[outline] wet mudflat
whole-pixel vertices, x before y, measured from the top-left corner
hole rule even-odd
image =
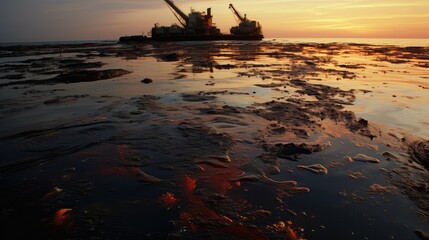
[[[114,43],[0,47],[0,175],[2,239],[34,238],[39,239],[351,239],[428,239],[429,222],[429,47],[333,43],[292,43],[273,41],[255,42],[167,43],[120,45]]]

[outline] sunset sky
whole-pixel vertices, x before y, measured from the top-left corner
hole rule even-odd
[[[316,38],[320,37],[327,38],[355,37],[374,38],[429,38],[429,0],[270,0],[260,1],[252,0],[175,0],[174,2],[187,14],[191,7],[200,11],[206,11],[207,7],[212,7],[214,21],[223,32],[227,33],[232,25],[237,25],[228,6],[232,2],[241,13],[246,13],[250,19],[259,21],[263,27],[264,35],[268,37],[278,38],[287,37]],[[166,25],[177,22],[173,15],[162,0],[22,0],[0,0],[0,42],[41,41],[64,40],[113,40],[122,35],[134,35],[148,32],[154,23]]]

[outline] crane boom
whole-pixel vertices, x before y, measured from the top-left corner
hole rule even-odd
[[[242,16],[235,8],[231,3],[229,6],[229,7],[240,21],[240,22],[244,22],[245,21],[245,17]]]
[[[173,1],[169,0],[164,0],[172,11],[173,13],[181,24],[185,27],[186,27],[186,25],[189,21],[189,17],[174,4]]]

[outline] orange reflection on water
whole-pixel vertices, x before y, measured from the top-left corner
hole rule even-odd
[[[240,182],[230,182],[229,179],[234,179],[241,175],[243,171],[231,165],[230,165],[228,169],[221,168],[217,168],[203,163],[201,165],[203,172],[198,176],[198,180],[205,183],[209,184],[212,189],[216,192],[220,194],[225,194],[228,190],[232,190],[234,188],[242,186]]]
[[[71,208],[65,208],[61,209],[58,209],[60,210],[56,211],[54,219],[54,223],[55,225],[61,227],[59,226],[63,226],[66,224],[70,221],[70,215],[69,215],[72,210]]]
[[[185,193],[189,194],[190,193],[196,188],[196,184],[197,180],[193,179],[187,175],[185,175],[183,181],[183,186]]]
[[[198,180],[194,179],[187,175],[185,175],[182,182],[183,185],[184,195],[187,201],[192,207],[191,211],[189,213],[190,215],[195,217],[199,215],[201,215],[205,216],[205,219],[222,220],[224,219],[220,216],[214,211],[206,206],[205,204],[199,196],[193,194],[194,189],[195,191],[197,181]]]
[[[170,207],[174,206],[179,200],[174,196],[175,195],[169,192],[168,192],[166,193],[161,197],[161,201],[166,205],[164,206]]]
[[[55,188],[46,194],[45,193],[44,199],[49,199],[54,198],[60,194],[63,190],[61,188],[55,187]]]
[[[183,187],[185,199],[191,208],[189,211],[181,213],[181,220],[185,221],[189,229],[193,231],[198,231],[198,227],[194,221],[196,219],[202,219],[210,221],[214,221],[224,223],[218,231],[222,232],[245,239],[267,239],[264,235],[257,230],[246,226],[239,222],[235,222],[229,217],[221,215],[206,205],[200,195],[195,195],[194,191],[196,188],[198,180],[186,175],[183,177]],[[214,188],[224,191],[229,188],[232,188],[233,185],[228,183],[226,176],[215,177],[209,179],[213,181]],[[233,184],[239,187],[240,183],[236,184]]]
[[[288,222],[281,221],[277,223],[271,225],[270,228],[274,230],[280,235],[282,239],[289,240],[301,240],[304,239],[298,236],[298,235],[292,227],[292,221],[286,221]]]
[[[286,239],[294,240],[298,240],[302,238],[298,238],[298,237],[294,230],[290,227],[287,228]]]
[[[124,176],[128,176],[132,174],[137,174],[141,171],[138,167],[134,167],[132,166],[132,162],[127,154],[127,151],[130,151],[128,146],[124,145],[117,145],[116,147],[116,151],[121,162],[121,163],[125,165],[125,167],[111,167],[105,168],[99,171],[101,175],[107,176],[116,175]]]

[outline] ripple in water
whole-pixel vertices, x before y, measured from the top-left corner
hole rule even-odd
[[[61,125],[53,128],[24,132],[4,138],[13,141],[15,146],[22,152],[30,153],[32,156],[26,159],[4,164],[5,165],[0,166],[0,174],[15,171],[36,165],[53,159],[60,156],[66,156],[89,147],[109,140],[113,133],[114,127],[111,121],[95,121],[94,122],[76,123],[68,125]]]

